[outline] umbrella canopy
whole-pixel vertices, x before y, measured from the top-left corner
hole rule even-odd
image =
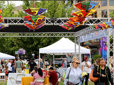
[[[0,59],[15,59],[15,57],[14,56],[3,53],[0,52]]]

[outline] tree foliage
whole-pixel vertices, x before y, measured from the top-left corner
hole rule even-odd
[[[24,37],[12,38],[5,38],[0,37],[0,52],[7,53],[13,55],[15,55],[15,50],[16,52],[19,48],[23,48],[25,49],[27,53],[25,54],[30,55],[32,54],[30,53],[33,53],[38,54],[39,52],[39,48],[40,48],[50,45],[60,39],[61,38],[53,37],[55,38],[50,38],[44,37],[46,38],[32,37],[30,38],[26,37],[22,38]],[[49,12],[45,13],[46,17],[53,18],[68,17],[71,16],[71,12],[73,8],[73,7],[70,2],[66,3],[63,2],[65,1],[57,1],[55,0],[51,1],[47,1],[41,0],[41,2],[35,2],[35,7],[38,8],[44,8],[48,10],[48,11]],[[3,11],[2,14],[3,17],[23,17],[27,14],[23,13],[24,8],[25,9],[34,7],[34,1],[30,0],[32,1],[25,0],[22,2],[24,2],[22,6],[23,8],[23,10],[18,10],[18,14],[14,14],[13,12],[15,8],[15,5],[13,4],[9,4],[5,5],[4,2],[0,2],[0,4],[3,4],[1,5],[0,6],[0,7],[2,10]]]
[[[31,55],[31,53],[33,53],[38,54],[39,52],[39,48],[40,48],[50,45],[60,39],[61,38],[46,38],[32,37],[28,38],[30,37],[19,37],[15,38],[0,38],[0,42],[1,40],[0,45],[0,52],[2,52],[10,54],[15,55],[15,51],[16,51],[21,48],[24,48],[26,50],[27,54],[27,55]]]
[[[110,16],[113,20],[114,18],[114,11],[113,9],[110,13]]]
[[[43,8],[47,9],[47,13],[43,14],[47,16],[45,17],[54,18],[69,17],[71,16],[71,14],[73,8],[73,4],[72,6],[70,1],[69,1],[66,3],[64,3],[64,0],[62,1],[55,1],[57,0],[50,1],[46,1],[42,0],[39,2],[35,2],[34,4],[34,1],[32,1],[24,0],[23,2],[25,3],[22,5],[23,9],[32,8],[34,8],[34,6],[37,8]],[[22,15],[25,16],[22,12],[18,12],[20,13],[17,15],[22,17]]]

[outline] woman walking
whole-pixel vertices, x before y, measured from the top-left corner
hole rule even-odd
[[[80,81],[81,77],[82,72],[80,68],[78,67],[80,63],[79,64],[79,60],[75,57],[73,57],[72,62],[72,66],[68,68],[67,69],[65,78],[64,83],[64,85],[80,85],[81,79]]]
[[[110,70],[106,65],[105,60],[101,58],[99,64],[100,65],[94,68],[93,77],[98,77],[99,78],[98,81],[95,82],[95,85],[110,85],[111,82],[111,85],[113,85],[113,82],[111,76]]]

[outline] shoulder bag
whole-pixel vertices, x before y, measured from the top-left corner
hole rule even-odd
[[[95,70],[91,70],[91,72],[89,78],[92,82],[94,82],[98,81],[99,78],[97,77],[93,77],[93,71]],[[98,66],[97,69],[98,71]]]

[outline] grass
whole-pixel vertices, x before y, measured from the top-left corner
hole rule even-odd
[[[93,82],[89,82],[89,84],[87,85],[94,85],[94,83]],[[4,82],[2,81],[0,81],[0,85],[3,85]],[[59,85],[64,85],[64,83],[62,82],[60,82]],[[5,82],[5,85],[7,85],[7,82]],[[86,83],[82,84],[85,85],[85,84]]]
[[[4,81],[0,81],[0,85],[4,85]],[[5,82],[5,85],[7,85],[7,82]]]

